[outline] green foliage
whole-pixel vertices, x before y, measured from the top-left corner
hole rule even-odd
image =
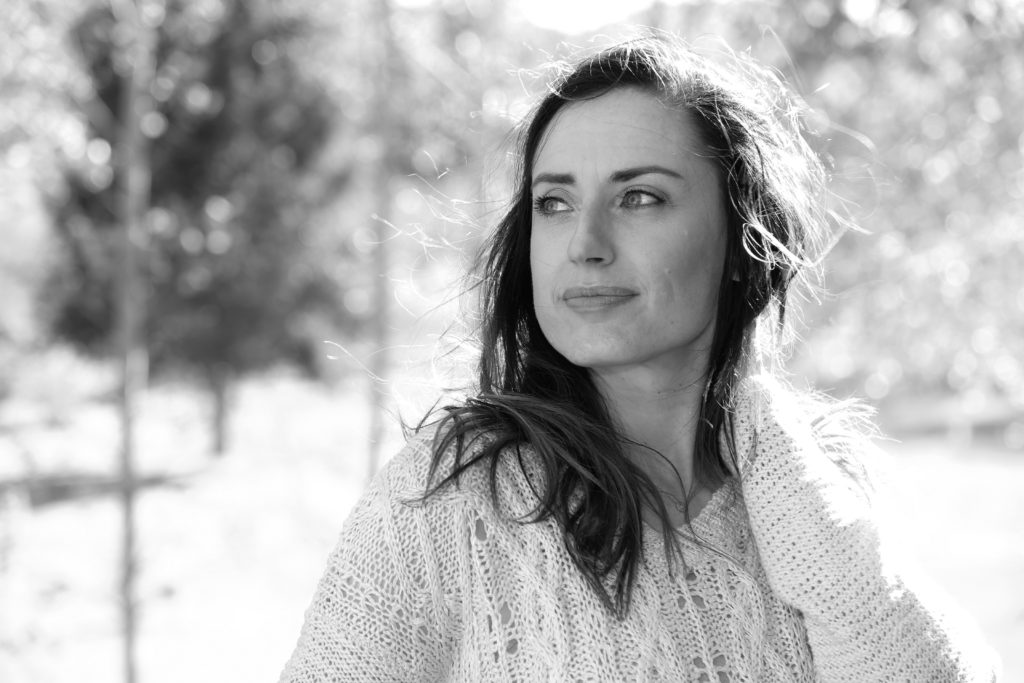
[[[338,285],[323,266],[328,255],[315,250],[310,234],[311,214],[324,187],[318,154],[330,136],[338,113],[320,86],[305,76],[288,50],[308,29],[302,19],[281,14],[269,2],[194,3],[174,0],[158,19],[155,75],[149,89],[156,107],[141,120],[151,146],[152,190],[146,240],[146,341],[155,371],[180,370],[238,375],[284,359],[313,370],[314,326],[343,326]],[[67,260],[48,286],[53,330],[59,336],[95,353],[109,352],[113,323],[116,223],[113,206],[120,183],[115,168],[124,71],[118,33],[124,30],[106,4],[86,10],[74,28],[74,39],[94,91],[84,159],[66,165],[65,190],[52,201]],[[333,186],[344,185],[347,173],[334,171]]]

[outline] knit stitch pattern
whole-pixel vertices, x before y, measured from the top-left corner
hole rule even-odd
[[[977,632],[924,598],[887,558],[869,497],[826,451],[779,386],[757,378],[743,384],[735,427],[740,472],[720,488],[692,523],[699,542],[683,540],[685,566],[667,558],[660,532],[645,525],[644,554],[627,617],[620,621],[606,609],[571,560],[555,522],[519,523],[536,505],[531,486],[513,453],[499,463],[497,505],[492,502],[485,468],[468,469],[459,482],[420,504],[409,504],[424,493],[434,432],[421,431],[377,476],[347,520],[311,604],[297,646],[282,675],[282,683],[342,681],[680,681],[707,683],[795,681],[995,681],[994,659]]]

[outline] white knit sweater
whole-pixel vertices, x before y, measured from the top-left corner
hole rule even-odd
[[[376,478],[347,521],[308,612],[298,645],[281,678],[281,682],[361,681],[685,681],[716,683],[784,681],[995,681],[995,659],[973,628],[942,616],[888,560],[868,498],[842,469],[771,381],[748,381],[735,426],[741,471],[718,490],[693,523],[694,532],[715,550],[684,542],[686,568],[669,567],[659,531],[646,527],[645,551],[627,619],[620,621],[607,612],[571,561],[555,523],[520,524],[512,519],[533,509],[531,488],[513,457],[499,466],[499,506],[492,505],[485,471],[469,471],[458,488],[449,488],[420,507],[403,503],[423,493],[433,433],[419,434]]]

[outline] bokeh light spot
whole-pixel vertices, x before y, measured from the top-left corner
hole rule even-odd
[[[1002,119],[1003,115],[1002,109],[998,101],[990,95],[982,95],[977,98],[975,102],[975,109],[980,119],[986,123],[991,124],[995,123]]]
[[[987,355],[996,350],[998,342],[998,334],[996,329],[991,324],[977,328],[971,335],[971,347],[978,355]]]
[[[218,195],[213,195],[206,200],[204,204],[204,211],[208,217],[215,221],[223,223],[227,221],[231,216],[233,208],[231,202],[225,197]]]
[[[842,4],[843,12],[855,23],[862,26],[868,24],[874,17],[877,13],[879,8],[879,0],[843,0]]]
[[[254,60],[261,65],[266,66],[278,58],[279,51],[277,46],[273,41],[262,39],[255,42],[252,48],[252,55]]]
[[[197,254],[203,251],[205,247],[205,237],[202,231],[193,226],[189,226],[182,230],[179,236],[179,240],[183,250],[190,254]]]
[[[94,138],[87,143],[86,148],[86,156],[91,163],[98,165],[104,165],[110,162],[112,152],[110,143],[106,140],[102,138]]]
[[[222,255],[229,250],[233,242],[231,234],[228,230],[222,229],[215,229],[208,234],[206,240],[206,250],[213,255]]]
[[[454,45],[457,52],[464,58],[468,60],[474,59],[479,56],[482,46],[481,40],[477,33],[469,30],[466,30],[459,33],[455,38]]]
[[[160,112],[154,111],[149,111],[144,114],[140,122],[140,127],[144,135],[151,139],[159,138],[166,131],[168,124],[167,120]]]

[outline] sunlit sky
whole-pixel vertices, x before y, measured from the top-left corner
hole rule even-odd
[[[626,18],[649,7],[654,0],[514,0],[512,4],[519,7],[525,18],[536,25],[572,34],[595,29]]]
[[[655,0],[511,0],[510,5],[521,13],[524,18],[535,25],[560,31],[567,34],[576,34],[599,28],[615,22],[621,21],[651,6]],[[402,6],[422,6],[436,3],[440,0],[395,0],[396,4]],[[465,0],[469,5],[485,4],[490,0]],[[693,0],[662,0],[667,4],[672,5]]]
[[[655,0],[509,0],[514,12],[516,8],[526,20],[538,26],[559,31],[566,34],[579,34],[622,21],[647,9],[654,4]],[[862,17],[869,17],[877,11],[880,0],[842,0],[843,10],[855,21]],[[436,3],[444,0],[394,0],[399,6],[422,6]],[[664,5],[674,5],[697,2],[702,0],[661,0]],[[491,0],[462,0],[469,5],[485,5]],[[729,2],[733,0],[716,0],[720,2]]]

